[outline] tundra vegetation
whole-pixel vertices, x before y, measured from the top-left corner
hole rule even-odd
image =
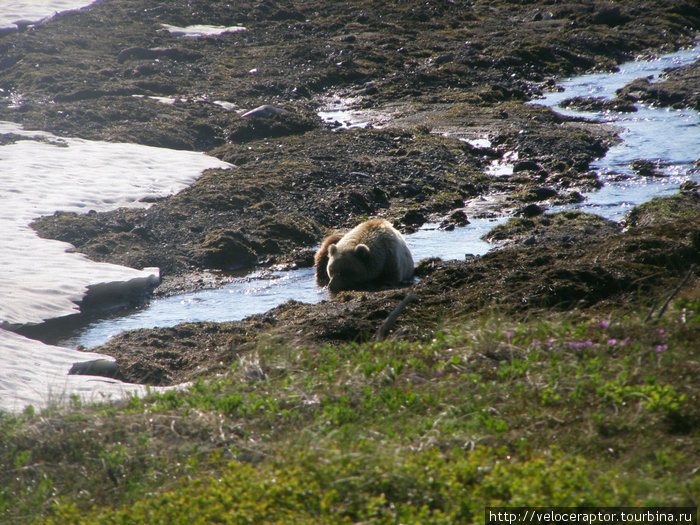
[[[158,294],[202,286],[202,271],[264,264],[312,265],[313,247],[331,230],[348,228],[371,216],[383,216],[405,232],[431,219],[457,228],[477,212],[486,217],[505,211],[516,216],[490,234],[504,246],[484,256],[457,261],[417,260],[417,282],[404,289],[344,292],[318,306],[292,302],[238,322],[193,324],[124,333],[96,351],[114,356],[125,380],[154,385],[188,384],[165,393],[95,404],[58,399],[47,409],[0,415],[0,523],[479,523],[486,505],[530,506],[697,505],[700,500],[700,363],[697,349],[700,338],[700,192],[691,182],[674,195],[637,206],[621,224],[577,212],[540,215],[549,204],[581,201],[583,192],[602,184],[588,165],[617,141],[616,130],[526,103],[564,77],[588,71],[612,71],[621,61],[691,46],[700,24],[700,12],[694,2],[654,0],[608,2],[528,1],[328,2],[324,1],[106,0],[36,25],[0,33],[0,118],[58,134],[205,151],[237,167],[209,171],[190,187],[145,209],[40,217],[33,226],[41,236],[69,241],[90,258],[135,266],[160,266],[166,279]],[[654,83],[639,81],[626,87],[610,107],[628,109],[637,101],[697,108],[697,67],[686,67]],[[328,97],[341,97],[386,124],[380,129],[335,129],[315,116]],[[170,34],[162,24],[242,26],[247,29],[202,39]],[[489,163],[514,151],[520,155],[511,176],[489,175]],[[374,335],[408,292],[415,294],[381,341]],[[244,117],[243,112],[269,103],[282,113]],[[477,147],[457,139],[488,136],[491,146]],[[3,135],[2,144],[24,139]],[[152,97],[178,99],[167,105]]]

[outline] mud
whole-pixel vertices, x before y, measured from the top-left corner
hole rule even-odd
[[[515,314],[545,308],[597,307],[634,301],[649,302],[698,259],[697,189],[688,187],[678,198],[684,217],[658,227],[660,211],[641,211],[631,228],[577,213],[543,216],[539,213],[552,203],[580,201],[581,193],[601,185],[588,165],[618,140],[614,128],[561,115],[525,102],[556,86],[557,79],[590,70],[608,71],[637,55],[668,52],[691,44],[700,24],[700,11],[693,2],[516,2],[492,1],[371,3],[269,1],[250,3],[195,0],[107,0],[16,32],[0,33],[0,118],[62,135],[204,151],[234,165],[231,169],[210,170],[188,189],[143,209],[79,215],[59,212],[32,224],[41,236],[68,241],[91,258],[135,267],[160,266],[165,279],[162,294],[224,282],[226,277],[204,272],[276,264],[311,266],[314,246],[332,229],[347,228],[370,216],[383,216],[405,232],[433,219],[449,227],[466,219],[453,210],[487,215],[506,211],[520,217],[495,232],[507,247],[483,257],[460,262],[426,261],[419,265],[420,281],[409,288],[420,298],[404,311],[393,336],[420,338],[451,317],[495,307]],[[291,303],[238,323],[186,325],[124,334],[99,351],[117,357],[121,375],[132,381],[168,385],[222,369],[264,340],[311,346],[369,338],[408,290],[400,289],[365,293],[348,293],[316,306]],[[697,64],[668,73],[660,82],[638,81],[620,91],[616,108],[639,101],[697,108]],[[370,114],[391,114],[391,120],[378,128],[336,130],[316,115],[325,100],[339,95]],[[202,38],[184,38],[169,33],[162,24],[242,26],[247,30]],[[513,176],[488,176],[485,167],[513,150],[519,153]],[[474,147],[462,139],[489,138],[490,147]],[[264,104],[283,110],[245,114]]]
[[[578,212],[565,212],[532,220],[513,219],[497,232],[500,238],[511,237],[513,242],[484,256],[446,262],[439,259],[424,259],[417,267],[418,280],[410,287],[370,292],[343,292],[328,300],[313,306],[291,301],[264,314],[252,316],[239,322],[186,324],[170,328],[125,332],[99,348],[100,352],[114,356],[124,377],[131,381],[155,384],[172,384],[223,371],[240,358],[262,346],[280,344],[313,351],[326,344],[339,344],[372,339],[397,304],[410,292],[418,297],[400,315],[389,337],[416,340],[430,338],[438,326],[443,328],[462,316],[494,311],[516,317],[537,315],[545,309],[568,310],[579,308],[598,309],[609,315],[623,315],[627,308],[642,306],[650,308],[662,301],[686,273],[691,265],[700,263],[700,194],[697,186],[690,186],[676,196],[652,201],[634,211],[625,231],[616,223]],[[533,243],[517,241],[532,237],[539,240]]]

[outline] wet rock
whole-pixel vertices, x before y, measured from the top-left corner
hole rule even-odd
[[[679,188],[682,193],[691,193],[696,192],[700,189],[700,185],[696,182],[692,181],[687,181],[683,183],[682,183]]]
[[[463,210],[457,210],[450,215],[450,220],[456,223],[457,225],[462,226],[469,224],[469,221],[466,214]]]
[[[513,169],[513,173],[517,173],[525,171],[545,172],[544,168],[538,163],[534,161],[530,160],[522,160],[524,161],[519,161],[514,164]]]
[[[525,202],[541,201],[549,199],[558,195],[556,190],[552,188],[548,187],[538,187],[527,190],[522,196],[522,200]]]
[[[577,191],[573,191],[566,197],[566,201],[573,204],[574,203],[579,203],[585,201],[585,197],[579,192]]]
[[[242,117],[252,117],[269,118],[278,115],[282,115],[288,112],[284,111],[286,110],[270,105],[262,105],[258,107],[242,114]]]
[[[575,97],[564,100],[561,104],[562,107],[575,109],[581,111],[598,112],[611,111],[629,113],[638,111],[633,99],[625,98],[627,99],[618,98],[611,100],[600,98],[578,97]]]
[[[637,175],[645,177],[665,177],[666,175],[660,171],[660,165],[658,161],[656,162],[648,160],[639,159],[631,161],[630,165],[632,169]]]
[[[544,209],[538,205],[533,203],[526,206],[519,211],[519,214],[527,218],[535,217],[544,213]]]
[[[681,188],[680,193],[664,198],[655,198],[632,209],[625,219],[625,225],[631,228],[646,228],[654,226],[660,226],[671,234],[671,229],[664,226],[674,222],[682,223],[688,227],[693,227],[693,223],[697,224],[700,213],[700,185],[688,180]]]
[[[490,241],[505,241],[506,245],[523,245],[527,246],[538,245],[570,244],[588,242],[619,232],[621,226],[614,222],[596,215],[573,211],[544,215],[543,214],[512,218],[504,224],[497,226],[485,235],[484,239]]]
[[[462,210],[456,210],[447,218],[440,223],[440,229],[448,231],[452,231],[458,226],[462,227],[470,223],[465,212]],[[459,205],[463,205],[463,202],[460,201]]]
[[[426,222],[426,218],[420,211],[416,210],[408,210],[400,219],[401,223],[407,226],[411,226],[416,227],[421,225]]]
[[[77,363],[73,365],[68,373],[70,375],[81,375],[98,376],[123,380],[124,378],[116,361],[109,359],[97,359],[89,361]]]
[[[36,24],[40,22],[26,19],[20,19],[12,22],[16,25],[18,31],[20,32],[24,32],[25,31],[29,28],[36,25]]]

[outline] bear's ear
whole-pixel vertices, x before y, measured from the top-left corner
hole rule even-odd
[[[334,244],[332,244],[328,246],[328,252],[329,256],[334,257],[337,253],[337,246]]]
[[[369,256],[370,250],[368,246],[364,244],[357,244],[355,248],[355,253],[358,257],[362,258],[366,258]]]

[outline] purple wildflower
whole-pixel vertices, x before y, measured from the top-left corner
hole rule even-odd
[[[593,345],[592,341],[588,340],[584,342],[569,342],[569,347],[573,349],[581,349],[587,347],[592,347]]]
[[[668,345],[666,344],[660,344],[655,346],[655,350],[658,355],[668,349]]]

